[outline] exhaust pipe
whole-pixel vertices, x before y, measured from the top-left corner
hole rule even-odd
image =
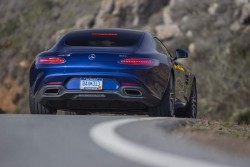
[[[124,89],[125,94],[129,96],[142,96],[142,92],[140,90],[136,89]]]
[[[60,91],[60,89],[56,88],[49,88],[45,90],[44,94],[47,95],[58,95]]]

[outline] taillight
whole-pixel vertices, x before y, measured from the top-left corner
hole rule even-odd
[[[159,60],[148,58],[124,58],[118,62],[122,64],[135,65],[159,65]]]
[[[66,62],[64,58],[56,57],[40,57],[42,58],[38,58],[36,61],[36,64],[58,64],[65,63]]]

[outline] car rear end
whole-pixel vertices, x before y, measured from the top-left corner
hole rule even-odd
[[[144,33],[139,31],[126,31],[118,30],[114,31],[106,30],[84,30],[86,31],[75,32],[68,34],[61,39],[54,48],[37,56],[36,60],[33,65],[30,72],[31,90],[36,100],[44,106],[52,108],[67,110],[87,110],[120,109],[143,110],[148,107],[156,105],[160,100],[159,89],[158,91],[154,83],[158,81],[155,73],[160,71],[160,62],[153,54],[137,53],[144,39]]]

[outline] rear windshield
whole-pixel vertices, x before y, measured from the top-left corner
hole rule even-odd
[[[129,32],[124,31],[118,32],[104,32],[92,31],[88,31],[86,32],[79,32],[67,35],[65,39],[65,44],[71,46],[79,46],[98,47],[123,47],[130,46],[134,45],[139,42],[143,34],[142,32],[137,32],[133,31]]]

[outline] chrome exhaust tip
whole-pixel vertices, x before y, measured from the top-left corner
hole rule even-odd
[[[47,88],[44,92],[45,95],[58,95],[60,91],[60,89],[58,88]]]
[[[129,96],[138,96],[136,97],[142,96],[142,92],[140,90],[136,89],[124,89],[124,93]]]

